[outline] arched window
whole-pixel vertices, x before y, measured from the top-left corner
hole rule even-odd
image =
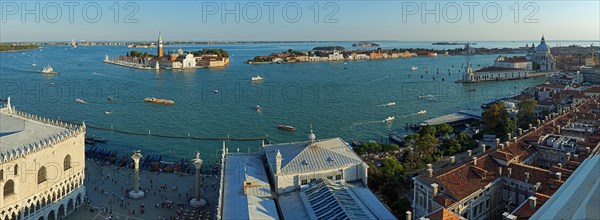
[[[14,169],[14,174],[15,176],[18,175],[18,168],[19,168],[17,164],[15,164]]]
[[[3,169],[0,169],[0,181],[4,180],[4,174]]]
[[[71,168],[71,159],[70,155],[66,155],[64,159],[64,170],[67,170]]]
[[[45,166],[42,166],[38,171],[38,184],[39,184],[47,180],[47,172]]]
[[[12,180],[8,180],[5,184],[3,189],[3,193],[4,197],[14,194],[14,181]]]

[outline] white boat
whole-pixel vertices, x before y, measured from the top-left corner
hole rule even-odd
[[[37,65],[34,63],[30,64],[34,67]]]
[[[256,82],[261,81],[264,79],[259,75],[255,76],[254,75],[251,79],[251,81]]]
[[[259,112],[262,110],[262,107],[259,105],[256,106],[256,111]]]
[[[214,93],[219,93],[219,90],[218,89],[214,89],[213,92]]]
[[[386,122],[390,122],[394,120],[395,120],[395,116],[390,116],[386,118],[385,121]]]
[[[386,103],[385,106],[395,106],[396,104],[396,102],[388,102],[390,103]]]
[[[49,65],[48,65],[44,67],[43,70],[40,71],[40,73],[47,74],[58,74],[58,72],[54,71],[52,67]]]
[[[422,115],[426,114],[427,111],[425,110],[421,110],[417,112],[418,115]]]
[[[112,114],[112,112],[110,111],[104,111],[105,114],[108,115]]]
[[[83,104],[88,103],[82,99],[78,98],[74,100],[76,101],[74,102],[82,103]]]
[[[415,66],[412,66],[410,69],[410,70],[415,71],[419,68]]]

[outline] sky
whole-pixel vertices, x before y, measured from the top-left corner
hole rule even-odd
[[[553,40],[600,40],[600,1],[466,1],[363,1],[359,0],[331,1],[304,0],[294,1],[218,1],[174,0],[121,1],[109,0],[74,2],[46,1],[13,1],[3,0],[0,4],[0,42],[25,41],[68,41],[72,39],[94,41],[129,40],[156,40],[159,31],[165,40],[222,41],[286,41],[323,40],[342,41],[365,40],[430,41],[491,41],[495,40],[514,41],[539,39],[541,35]]]

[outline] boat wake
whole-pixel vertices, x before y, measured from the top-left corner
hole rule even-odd
[[[383,80],[388,78],[391,77],[391,74],[383,77],[374,79],[366,83],[368,84]]]
[[[111,75],[105,74],[94,72],[90,73],[93,75],[94,75],[107,77],[119,79],[123,79],[127,80],[128,79],[124,77],[120,77]]]

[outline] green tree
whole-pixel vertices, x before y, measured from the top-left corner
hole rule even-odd
[[[493,104],[490,107],[482,113],[482,115],[483,121],[486,126],[486,127],[491,129],[495,128],[500,124],[502,120],[507,118],[508,117],[508,113],[505,108],[504,104],[501,102],[497,102]]]
[[[448,124],[446,123],[445,123],[437,126],[437,130],[440,134],[440,135],[444,136],[449,134],[452,133],[454,128]]]
[[[399,149],[399,146],[395,144],[383,144],[381,145],[381,149],[383,152],[390,153],[391,153]]]
[[[383,165],[381,169],[382,174],[389,178],[389,177],[398,178],[404,174],[404,169],[402,165],[396,158],[392,157],[388,157],[383,160]]]
[[[534,114],[538,103],[536,100],[528,99],[522,101],[517,104],[518,113],[517,114],[517,118],[521,127],[522,127],[534,122],[536,119]]]

